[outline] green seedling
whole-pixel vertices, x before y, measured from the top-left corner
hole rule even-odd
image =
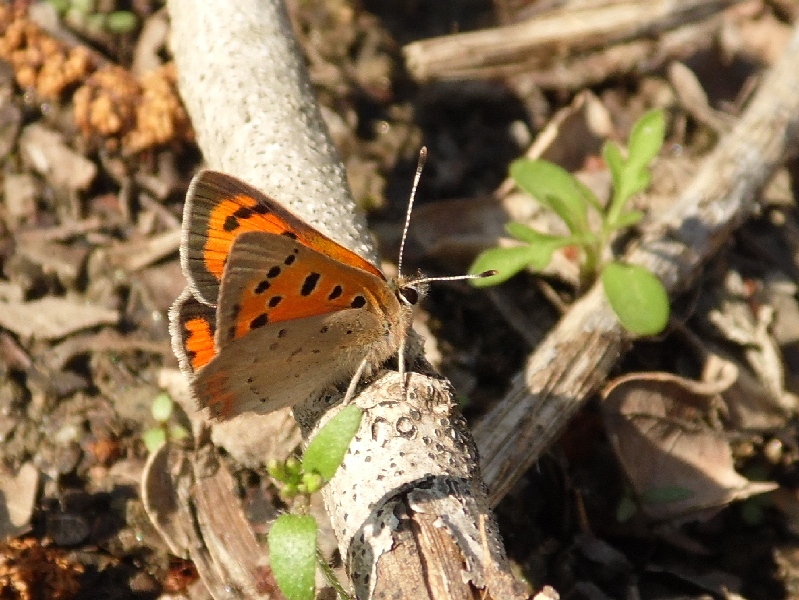
[[[139,26],[139,20],[136,14],[130,11],[120,10],[121,11],[104,12],[98,11],[95,0],[47,0],[54,7],[59,15],[75,25],[93,31],[106,31],[113,34],[124,34],[132,32]]]
[[[649,270],[613,259],[605,259],[610,253],[610,243],[619,232],[639,222],[643,214],[628,207],[631,199],[649,186],[651,179],[649,164],[662,148],[665,132],[665,118],[662,110],[653,110],[642,116],[632,129],[625,158],[621,148],[610,140],[603,146],[603,156],[610,170],[613,184],[613,195],[605,208],[589,189],[563,168],[543,160],[518,159],[510,165],[510,174],[518,186],[561,218],[569,230],[569,235],[552,235],[536,231],[520,223],[507,223],[506,230],[522,245],[492,248],[481,253],[470,268],[472,274],[494,269],[499,274],[472,281],[473,285],[481,287],[502,283],[524,269],[539,271],[548,265],[555,250],[566,247],[574,247],[580,250],[581,283],[586,286],[600,278],[610,304],[623,326],[637,335],[653,335],[661,332],[666,326],[669,316],[668,296],[661,282]],[[591,227],[588,211],[594,211],[599,217],[599,226]]]
[[[145,431],[142,437],[148,452],[153,453],[162,445],[168,441],[178,441],[186,438],[189,434],[188,430],[178,423],[169,423],[174,413],[174,403],[170,396],[165,393],[160,393],[153,401],[151,408],[151,413],[157,425]]]
[[[292,506],[292,511],[277,518],[268,534],[271,565],[276,582],[288,600],[313,600],[315,593],[315,574],[317,565],[340,598],[350,598],[327,564],[318,548],[317,537],[318,526],[313,516],[308,514],[311,494],[316,493],[330,481],[341,464],[352,440],[359,428],[363,412],[353,404],[344,408],[319,430],[306,449],[302,459],[292,457],[284,461],[270,461],[267,467],[270,476],[280,484],[282,498]]]

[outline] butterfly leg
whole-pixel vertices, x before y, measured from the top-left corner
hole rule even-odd
[[[401,398],[405,399],[407,391],[406,382],[406,368],[405,361],[406,339],[405,335],[401,340],[397,353],[398,361],[398,371],[401,383]]]
[[[357,386],[368,364],[368,361],[365,357],[361,362],[358,368],[352,377],[347,389],[345,396],[342,403],[345,407],[351,401],[354,396]]]

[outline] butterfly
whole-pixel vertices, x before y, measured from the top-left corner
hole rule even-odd
[[[402,278],[391,283],[375,265],[323,234],[263,192],[227,174],[206,169],[194,177],[185,199],[180,259],[188,286],[172,306],[169,316],[173,349],[199,406],[220,421],[248,412],[266,413],[307,400],[349,380],[346,398],[350,398],[361,376],[399,354],[399,373],[405,370],[404,348],[414,306],[425,292],[428,281],[474,277]],[[407,232],[411,208],[426,154],[422,148],[405,223]],[[398,270],[401,274],[402,247]]]
[[[170,330],[175,353],[200,408],[207,408],[213,418],[225,420],[249,411],[264,413],[301,402],[381,364],[401,350],[410,324],[411,310],[422,290],[419,281],[392,285],[375,265],[326,236],[274,200],[253,187],[227,174],[206,170],[195,176],[189,188],[184,208],[181,265],[189,284],[170,310]]]

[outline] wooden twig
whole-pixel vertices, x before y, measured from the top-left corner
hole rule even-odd
[[[340,548],[358,597],[433,598],[522,597],[514,587],[494,521],[488,514],[485,490],[478,476],[473,441],[457,411],[450,386],[438,376],[428,371],[408,377],[408,402],[403,401],[397,373],[387,372],[353,400],[367,413],[342,467],[323,492]],[[280,0],[206,1],[170,0],[168,4],[173,26],[173,48],[178,69],[180,89],[208,164],[249,182],[281,201],[341,243],[375,262],[376,256],[362,218],[356,212],[346,184],[344,171],[322,121],[286,11]],[[200,515],[194,521],[208,542],[229,544],[224,559],[247,565],[262,563],[251,556],[235,557],[236,548],[253,548],[247,543],[229,543],[240,534],[234,525],[220,537],[213,520]],[[321,400],[294,408],[305,439],[336,410]],[[184,514],[204,510],[199,491],[206,483],[197,468],[190,498],[175,509]],[[255,421],[248,416],[228,423],[231,436],[253,429]],[[206,575],[213,594],[219,573],[230,573],[229,565],[220,565]],[[242,590],[257,587],[257,582],[235,580],[230,586]],[[206,567],[213,561],[203,554],[201,562]],[[185,551],[200,552],[196,544]],[[220,486],[213,490],[219,503]]]
[[[536,16],[520,23],[489,29],[428,39],[408,44],[403,50],[408,70],[414,78],[420,81],[494,77],[538,70],[546,71],[551,67],[567,72],[570,68],[561,66],[566,57],[582,55],[617,44],[659,34],[706,18],[741,0],[631,0],[626,2],[615,2],[602,6],[564,6],[545,14]],[[633,55],[647,52],[648,46],[634,48]]]
[[[723,24],[721,18],[713,17],[663,33],[656,39],[638,39],[589,52],[563,58],[562,63],[533,69],[524,64],[513,70],[529,84],[534,84],[543,89],[572,90],[576,91],[602,83],[610,79],[624,76],[634,78],[655,72],[675,60],[683,60],[713,45]],[[476,75],[482,77],[491,76],[487,70]]]
[[[747,109],[730,133],[724,136],[703,163],[690,184],[667,212],[656,216],[638,245],[627,253],[626,261],[644,266],[658,276],[672,296],[684,290],[697,278],[703,265],[749,215],[756,195],[782,163],[797,151],[799,130],[799,74],[795,68],[799,57],[799,32],[797,28],[781,59],[769,70]],[[490,501],[495,505],[549,445],[588,396],[599,388],[617,359],[630,345],[632,337],[622,329],[606,301],[601,285],[597,285],[576,303],[530,357],[523,371],[516,376],[507,395],[475,428],[484,478],[491,490]]]

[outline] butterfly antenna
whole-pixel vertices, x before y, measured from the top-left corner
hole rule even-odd
[[[410,283],[414,285],[419,284],[426,284],[431,282],[450,281],[454,281],[480,279],[498,274],[496,270],[488,270],[477,274],[472,274],[453,276],[424,277],[417,279],[413,279]]]
[[[420,150],[416,170],[408,204],[401,240],[398,262],[397,275],[397,280],[401,279],[404,250],[411,217],[412,210],[421,175],[427,158],[427,149],[424,145]]]

